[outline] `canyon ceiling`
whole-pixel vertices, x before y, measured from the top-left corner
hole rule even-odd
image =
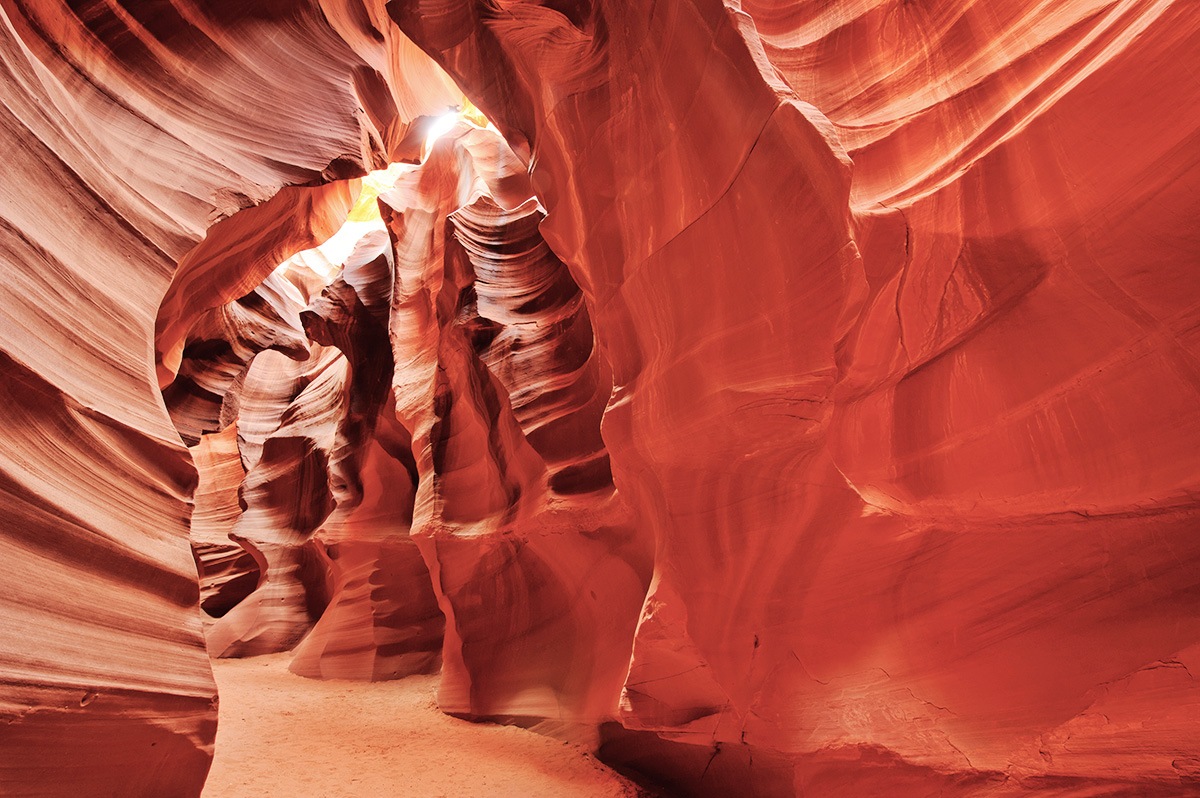
[[[9,795],[198,795],[212,758],[218,704],[209,658],[294,650],[292,671],[315,678],[387,679],[441,668],[442,710],[589,741],[602,759],[684,795],[1180,795],[1200,788],[1200,15],[1188,0],[261,0],[0,0],[0,265],[0,792]],[[314,251],[349,219],[363,229],[336,263]],[[464,111],[441,138],[428,134],[449,108]]]

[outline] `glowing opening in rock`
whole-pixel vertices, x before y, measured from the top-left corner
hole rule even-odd
[[[361,191],[345,222],[334,235],[318,246],[298,253],[277,267],[277,272],[286,272],[292,265],[306,267],[319,275],[328,283],[333,281],[358,242],[370,231],[386,229],[379,212],[377,197],[392,187],[403,173],[417,167],[403,163],[392,163],[387,169],[372,171],[362,178]]]
[[[463,113],[459,111],[452,111],[436,117],[429,129],[425,139],[423,150],[423,160],[428,157],[434,143],[441,137],[450,131],[458,121],[464,117]]]
[[[298,253],[277,267],[277,272],[284,273],[293,265],[307,268],[319,275],[328,283],[333,281],[358,242],[370,231],[386,229],[379,214],[377,199],[380,194],[393,187],[401,174],[418,167],[407,163],[392,163],[386,169],[372,171],[362,179],[361,192],[342,227],[321,245]],[[494,125],[471,103],[464,98],[458,108],[437,116],[428,129],[421,153],[422,163],[427,159],[436,141],[451,131],[459,121],[467,121],[479,127],[496,131]]]
[[[291,266],[303,266],[320,275],[328,284],[335,279],[342,266],[362,237],[373,230],[384,230],[385,226],[380,216],[377,201],[379,195],[393,187],[402,174],[417,167],[406,163],[392,163],[386,169],[372,171],[362,179],[361,192],[342,227],[321,245],[298,253],[278,266],[277,271],[283,273]],[[464,98],[457,110],[451,110],[435,118],[426,135],[421,155],[422,163],[427,159],[436,141],[451,131],[459,121],[467,121],[477,126],[495,131],[495,127],[474,105]]]
[[[423,162],[428,158],[433,146],[437,140],[452,130],[459,121],[467,121],[479,127],[498,132],[494,126],[480,110],[464,97],[458,107],[434,118],[429,128],[422,148],[421,161]]]

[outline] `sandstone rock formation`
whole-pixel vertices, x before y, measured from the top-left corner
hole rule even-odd
[[[411,432],[418,479],[412,532],[430,567],[447,622],[440,702],[443,710],[472,717],[515,717],[595,724],[611,717],[628,660],[633,627],[649,576],[650,540],[633,528],[627,508],[614,490],[599,427],[611,380],[594,347],[591,326],[577,285],[537,232],[542,212],[533,198],[523,165],[496,133],[464,124],[438,142],[422,167],[405,175],[379,199],[396,251],[396,290],[392,298],[391,331],[396,366],[393,384],[398,419]]]
[[[394,368],[387,326],[395,271],[388,233],[381,229],[364,234],[342,267],[339,277],[301,314],[306,331],[316,343],[342,350],[349,376],[329,466],[331,491],[335,508],[316,533],[317,550],[327,566],[331,598],[312,632],[298,648],[290,669],[298,674],[316,677],[387,679],[437,670],[444,625],[427,568],[410,536],[416,483],[411,436],[396,420],[390,382]]]
[[[509,138],[531,146],[533,184],[550,213],[541,230],[584,287],[616,387],[603,424],[618,486],[659,540],[654,582],[644,607],[623,696],[621,725],[712,748],[690,778],[757,760],[776,789],[829,789],[843,778],[873,792],[972,783],[1066,784],[1134,780],[1143,791],[1180,789],[1200,728],[1180,726],[1173,705],[1196,701],[1192,688],[1140,696],[1143,726],[1168,729],[1173,742],[1130,763],[1116,741],[1122,724],[1104,724],[1114,768],[1078,767],[1036,742],[1084,720],[1106,686],[1154,663],[1173,663],[1198,632],[1191,577],[1196,476],[1193,411],[1195,349],[1186,332],[1198,305],[1190,270],[1197,238],[1170,221],[1196,179],[1195,121],[1152,135],[1144,126],[1199,107],[1195,82],[1149,74],[1158,53],[1195,52],[1198,32],[1180,5],[1129,8],[1074,3],[1047,18],[1025,4],[927,8],[903,4],[746,4],[765,20],[765,46],[750,16],[712,4],[595,3],[572,14],[524,5],[498,16],[481,4],[390,3],[395,21],[440,61]],[[1094,106],[1139,110],[1095,122]],[[1154,241],[1154,268],[1134,256]],[[1138,386],[1172,385],[1149,399]],[[1165,419],[1188,420],[1166,435]]]
[[[5,189],[0,198],[0,257],[8,283],[0,304],[3,436],[0,458],[4,585],[0,610],[0,789],[10,795],[196,795],[208,769],[216,720],[215,691],[202,639],[196,572],[188,547],[187,525],[196,472],[155,388],[155,322],[173,274],[215,220],[278,195],[286,187],[363,173],[392,157],[360,109],[358,75],[407,56],[358,21],[362,40],[349,45],[315,4],[77,4],[13,1],[0,4],[0,146],[5,154]],[[457,101],[445,85],[418,93],[389,119],[393,139],[423,114],[435,114]],[[254,289],[277,263],[239,288],[224,278],[194,288],[206,298],[187,307],[196,318]],[[188,329],[178,328],[179,355]]]
[[[601,756],[687,795],[1173,795],[1200,791],[1200,593],[1197,589],[1200,393],[1197,191],[1200,187],[1200,19],[1183,0],[954,3],[937,0],[589,0],[345,0],[269,5],[0,2],[0,93],[12,188],[0,200],[0,250],[10,282],[0,306],[5,590],[0,603],[0,790],[15,794],[196,794],[208,765],[215,717],[197,604],[203,602],[214,655],[295,649],[292,670],[313,677],[392,678],[442,665],[440,705],[450,713],[593,737]],[[366,207],[385,225],[313,273],[302,255]],[[464,103],[460,90],[485,114],[426,145],[435,116]],[[377,201],[365,173],[396,162]]]
[[[246,476],[237,442],[237,426],[235,421],[220,432],[203,435],[192,451],[198,477],[190,526],[190,535],[192,550],[197,563],[201,596],[200,607],[210,617],[221,617],[236,606],[257,587],[262,576],[259,563],[246,548],[233,542],[229,537],[242,512],[239,501],[239,489]]]

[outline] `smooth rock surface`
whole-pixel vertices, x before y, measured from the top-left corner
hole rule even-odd
[[[349,46],[314,3],[75,4],[13,1],[0,4],[0,148],[5,158],[4,191],[0,193],[0,261],[7,283],[0,304],[0,492],[3,593],[0,597],[0,791],[8,795],[197,795],[208,770],[216,721],[215,688],[204,648],[195,565],[189,551],[187,527],[196,472],[156,388],[155,327],[174,272],[215,220],[273,198],[285,186],[356,176],[389,160],[389,147],[363,123],[354,74],[370,69],[361,52],[382,63],[394,58],[437,71],[421,54],[374,39]],[[457,101],[446,84],[413,94],[405,108],[392,114],[392,138],[423,114],[435,114]],[[277,264],[239,290],[231,284],[197,283],[189,293],[212,297],[189,308],[195,317],[247,293]],[[172,350],[186,338],[189,324],[175,327]]]
[[[1188,1],[643,0],[336,0],[266,5],[0,2],[0,137],[9,189],[0,196],[0,258],[9,281],[0,303],[0,547],[6,586],[0,607],[0,791],[16,794],[197,794],[209,763],[216,717],[187,528],[191,502],[206,607],[221,606],[207,642],[221,656],[297,648],[292,668],[308,675],[384,679],[434,667],[443,617],[441,709],[595,740],[600,753],[686,795],[1175,795],[1199,792],[1200,510],[1200,226],[1200,17]],[[350,264],[300,256],[373,200],[367,171],[403,160],[377,202],[388,240]],[[461,91],[484,113],[427,142]],[[225,588],[251,571],[222,537],[230,534],[258,566],[252,592]]]
[[[475,725],[439,713],[435,700],[436,676],[417,676],[394,682],[368,684],[339,680],[320,681],[301,678],[287,672],[287,654],[216,662],[214,670],[222,696],[216,756],[203,798],[241,798],[246,795],[315,796],[334,798],[402,795],[411,798],[439,798],[443,796],[493,796],[500,798],[551,795],[566,798],[636,798],[642,793],[632,784],[593,760],[586,750],[513,727]]]

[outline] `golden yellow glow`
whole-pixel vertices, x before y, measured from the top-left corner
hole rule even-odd
[[[394,163],[384,170],[375,170],[362,178],[362,190],[346,220],[354,222],[381,221],[376,198],[383,192],[391,188],[404,170],[412,167],[406,164]]]
[[[462,101],[460,116],[468,120],[482,128],[487,128],[491,123],[482,112],[467,99],[464,97]]]
[[[362,190],[347,218],[347,222],[366,222],[381,221],[376,199],[379,195],[392,187],[405,169],[413,167],[406,164],[394,163],[384,170],[372,171],[362,179]],[[463,96],[458,110],[447,114],[442,126],[449,130],[454,119],[466,120],[482,128],[491,127],[491,123],[482,112]],[[445,131],[437,130],[426,144],[424,154],[426,156],[433,139]]]
[[[377,200],[380,195],[392,188],[405,171],[419,169],[419,165],[408,163],[393,163],[386,169],[372,171],[360,179],[359,194],[341,228],[320,245],[296,254],[277,267],[281,274],[293,266],[307,269],[322,277],[327,283],[335,278],[361,238],[372,230],[386,230],[381,217]],[[464,120],[479,127],[496,131],[489,121],[473,104],[463,98],[458,110],[452,109],[433,120],[422,154],[426,158],[433,142],[440,136],[451,130],[458,121]]]

